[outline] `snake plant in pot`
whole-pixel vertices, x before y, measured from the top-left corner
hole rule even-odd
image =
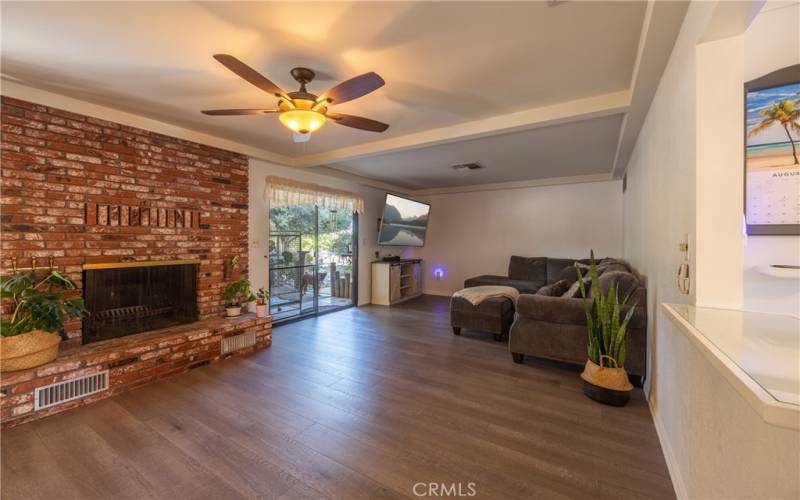
[[[603,403],[616,406],[624,406],[629,400],[632,387],[624,368],[626,349],[627,328],[636,307],[629,307],[623,317],[623,311],[631,294],[620,300],[618,294],[618,286],[616,282],[611,282],[606,293],[601,290],[598,270],[592,251],[589,271],[591,294],[587,294],[586,285],[580,267],[576,266],[587,321],[588,339],[588,359],[581,375],[584,393],[590,398]]]
[[[9,314],[5,314],[0,325],[0,371],[4,372],[35,367],[54,360],[58,354],[58,348],[65,322],[71,319],[83,317],[88,314],[81,297],[66,298],[64,293],[78,289],[74,282],[57,271],[51,271],[41,280],[35,273],[20,273],[0,277],[0,296],[10,302],[11,308]]]

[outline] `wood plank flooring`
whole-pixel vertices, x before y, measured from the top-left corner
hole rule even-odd
[[[246,358],[229,359],[117,397],[2,432],[2,499],[133,498],[395,499],[430,493],[428,484],[445,485],[445,495],[476,493],[473,498],[675,498],[647,405],[639,392],[627,408],[604,407],[582,395],[577,372],[542,362],[512,363],[506,344],[494,342],[492,335],[466,331],[458,338],[451,333],[447,298],[424,297],[401,306],[355,308],[275,328],[272,347]]]

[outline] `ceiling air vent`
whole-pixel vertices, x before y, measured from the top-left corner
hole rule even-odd
[[[108,371],[101,372],[44,386],[36,389],[35,394],[35,410],[43,409],[70,401],[103,391],[108,389]]]
[[[461,171],[476,170],[484,168],[482,165],[472,162],[474,163],[467,163],[454,165],[453,164],[451,168],[457,171]]]

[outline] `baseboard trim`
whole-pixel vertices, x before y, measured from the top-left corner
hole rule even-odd
[[[668,469],[673,487],[677,498],[680,499],[686,499],[690,498],[686,489],[685,483],[678,467],[677,460],[675,455],[669,442],[666,438],[666,431],[659,417],[653,407],[653,399],[648,397],[648,405],[651,415]]]
[[[452,297],[452,292],[446,291],[430,290],[424,289],[422,294],[429,295]]]

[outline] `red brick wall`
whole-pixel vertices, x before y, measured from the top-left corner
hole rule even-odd
[[[135,128],[3,96],[0,115],[2,159],[1,169],[2,265],[7,270],[12,257],[17,257],[19,266],[30,266],[32,256],[42,265],[52,256],[56,265],[80,285],[83,263],[150,260],[199,259],[198,303],[201,318],[213,317],[222,311],[223,266],[225,261],[238,253],[241,267],[246,276],[247,262],[248,173],[246,156]],[[80,344],[80,322],[68,326],[69,345]]]

